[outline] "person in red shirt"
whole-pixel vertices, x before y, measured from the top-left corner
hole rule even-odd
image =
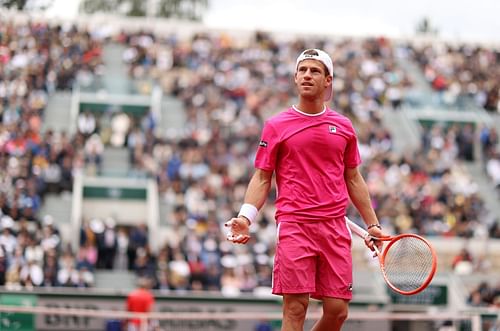
[[[138,278],[138,288],[134,290],[128,294],[126,303],[127,307],[127,311],[131,312],[142,313],[147,313],[152,311],[154,307],[155,301],[154,297],[150,290],[150,285],[151,283],[149,279],[145,277]],[[141,330],[141,319],[130,319],[127,324],[127,331],[137,331]]]

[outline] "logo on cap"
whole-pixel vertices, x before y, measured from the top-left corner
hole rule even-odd
[[[323,63],[327,70],[327,73],[333,77],[333,64],[331,59],[329,55],[323,51],[318,49],[307,49],[301,53],[297,59],[296,64],[295,70],[297,70],[300,62],[306,59],[312,59],[317,60]],[[326,91],[324,95],[324,101],[328,101],[332,97],[333,91],[333,85],[331,85]]]

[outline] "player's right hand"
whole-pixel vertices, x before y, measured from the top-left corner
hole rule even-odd
[[[229,232],[227,235],[227,240],[231,241],[234,243],[242,244],[246,244],[250,240],[249,221],[243,216],[233,218],[224,224],[229,228]]]

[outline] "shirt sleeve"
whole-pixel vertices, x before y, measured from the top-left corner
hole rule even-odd
[[[268,122],[264,126],[259,144],[257,151],[255,160],[254,164],[255,168],[260,169],[267,171],[274,171],[275,169],[276,162],[279,145],[279,138],[273,126]]]
[[[352,134],[348,142],[345,150],[344,159],[344,163],[347,168],[356,168],[357,166],[361,164],[361,158],[358,147],[358,143],[356,134],[355,130],[354,130],[351,125]]]

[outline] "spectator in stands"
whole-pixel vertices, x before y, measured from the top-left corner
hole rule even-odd
[[[22,267],[19,274],[20,280],[22,286],[28,288],[32,288],[35,286],[39,286],[43,284],[43,271],[39,264],[38,264],[36,260],[32,259],[28,259],[26,264]]]
[[[189,272],[190,277],[189,281],[191,290],[203,290],[206,282],[205,278],[206,272],[206,266],[201,260],[199,255],[188,258]]]
[[[95,266],[97,262],[98,253],[96,245],[89,242],[79,248],[76,261],[77,265],[82,265],[87,268],[90,269],[94,269]]]
[[[224,268],[223,272],[221,276],[221,293],[226,296],[236,296],[240,294],[242,285],[242,279],[236,273],[235,266],[231,267],[227,266],[229,267]]]
[[[472,290],[469,296],[468,300],[468,304],[475,306],[489,306],[493,304],[494,299],[498,292],[493,288],[488,283],[483,281],[484,282],[479,283],[477,287]]]
[[[169,272],[168,277],[170,286],[173,291],[182,292],[188,290],[190,286],[189,282],[190,278],[190,267],[183,254],[179,251],[173,253],[173,257],[168,266],[169,268]]]
[[[53,193],[60,193],[61,191],[60,183],[62,179],[62,173],[61,168],[58,162],[58,156],[55,150],[51,150],[49,156],[48,160],[48,165],[42,169],[42,178],[45,183],[46,192]]]
[[[89,137],[96,131],[97,127],[95,116],[89,111],[85,111],[81,112],[78,116],[77,123],[78,131],[83,134],[85,138]]]
[[[85,246],[80,248],[78,251],[75,261],[75,268],[78,270],[84,269],[89,270],[93,270],[95,267],[96,258],[96,254],[97,252],[95,248],[89,248],[88,244]]]
[[[112,116],[111,123],[111,133],[110,142],[112,146],[119,147],[124,146],[126,142],[126,136],[130,128],[131,124],[131,120],[128,114],[122,111],[120,111]]]
[[[52,250],[47,251],[45,255],[45,260],[43,266],[43,275],[44,281],[43,286],[51,287],[59,285],[57,280],[58,268],[57,254],[55,250],[51,249]]]
[[[500,194],[500,151],[496,152],[491,152],[488,160],[486,164],[486,171],[488,175],[491,179],[493,184],[497,189],[499,194]]]
[[[483,298],[481,292],[478,290],[473,290],[470,294],[468,298],[467,302],[469,305],[477,307],[484,306]]]
[[[131,228],[129,236],[129,240],[127,248],[128,268],[130,270],[134,270],[135,266],[134,265],[136,261],[137,254],[139,249],[145,249],[148,244],[148,239],[147,226],[143,223]]]
[[[93,287],[94,283],[94,276],[92,272],[93,268],[90,268],[85,265],[81,265],[78,267],[74,280],[73,278],[74,287],[83,288]]]
[[[152,255],[147,248],[139,247],[136,252],[136,258],[134,264],[134,268],[135,274],[139,277],[146,277],[152,281],[152,286],[155,286],[156,282],[157,271],[155,263],[155,259]]]
[[[6,280],[5,284],[8,289],[18,290],[22,287],[21,276],[22,262],[18,260],[14,260],[16,261],[11,262],[7,270],[6,276]]]
[[[452,267],[455,272],[455,273],[463,275],[472,273],[473,269],[473,259],[468,249],[463,247],[459,254],[454,257],[452,263]]]
[[[207,270],[205,277],[205,289],[209,291],[220,291],[222,286],[221,283],[221,277],[220,270],[218,266],[212,263],[208,265]]]
[[[129,266],[128,259],[128,253],[129,237],[127,232],[125,228],[120,226],[117,230],[116,239],[116,253],[113,266],[113,270],[127,270]]]
[[[7,259],[5,251],[2,245],[0,245],[0,286],[5,286],[6,281],[7,265]]]
[[[73,287],[75,283],[75,278],[76,280],[78,275],[75,268],[76,264],[75,258],[70,250],[65,250],[67,251],[63,252],[59,260],[59,269],[57,275],[57,281],[60,286]]]
[[[457,144],[459,147],[459,155],[458,153],[459,158],[468,161],[474,161],[475,157],[474,156],[474,145],[476,140],[474,130],[472,124],[466,124],[460,129],[456,131],[458,131],[456,136]]]
[[[57,228],[54,223],[53,217],[50,215],[45,215],[43,218],[42,235],[41,242],[41,246],[46,254],[51,251],[58,252],[60,248],[61,244],[61,239]]]
[[[29,235],[28,238],[27,246],[25,248],[24,253],[26,261],[33,262],[40,266],[43,265],[44,255],[44,251],[42,247],[37,241],[37,240],[33,235]]]
[[[97,235],[98,257],[96,268],[109,269],[113,269],[113,265],[117,250],[118,242],[117,236],[115,228],[116,222],[112,217],[107,217],[104,223],[105,224],[105,228],[103,232]]]
[[[0,218],[0,225],[2,233],[0,235],[0,245],[3,249],[9,261],[11,256],[13,256],[17,246],[17,242],[16,238],[13,233],[14,222],[10,216],[5,215]]]
[[[162,292],[165,293],[169,292],[170,290],[169,274],[168,270],[159,270],[157,275],[158,281],[156,288],[157,289]]]
[[[479,136],[482,149],[482,153],[483,161],[486,162],[491,155],[496,152],[496,147],[499,142],[498,135],[494,127],[483,126],[480,131]]]
[[[92,245],[96,242],[96,235],[90,225],[91,223],[92,222],[86,219],[82,219],[82,226],[80,230],[80,237],[79,235],[80,240],[79,245],[80,243],[80,247],[85,246],[88,242],[91,246]]]
[[[85,164],[87,168],[87,172],[92,176],[100,174],[102,169],[102,155],[104,151],[104,146],[98,134],[93,134],[86,140],[84,149],[85,151]]]

